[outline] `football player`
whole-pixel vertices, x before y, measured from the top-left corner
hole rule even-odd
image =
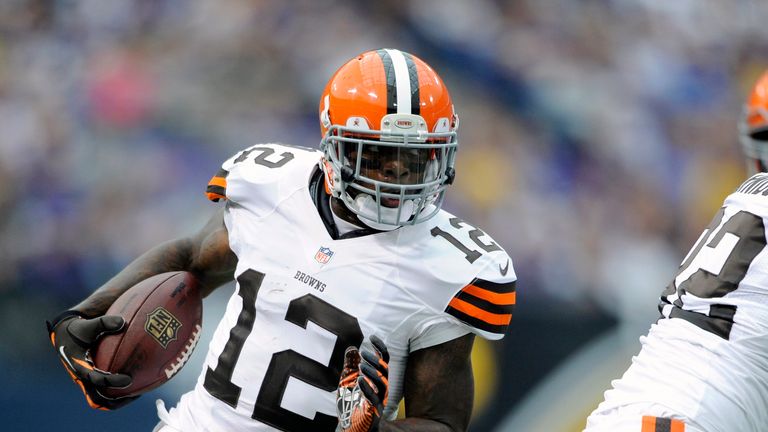
[[[131,377],[94,370],[89,355],[100,334],[119,332],[123,323],[119,317],[102,316],[119,295],[143,279],[162,272],[185,270],[196,274],[207,293],[233,278],[237,286],[212,340],[198,384],[168,411],[158,402],[159,431],[229,431],[416,430],[466,430],[474,398],[470,355],[475,335],[490,339],[503,338],[515,303],[515,273],[507,253],[482,230],[441,209],[445,192],[454,180],[458,119],[446,86],[434,70],[418,57],[395,49],[382,49],[363,53],[342,66],[329,81],[320,99],[319,114],[322,136],[320,150],[279,144],[256,144],[227,159],[207,186],[208,197],[225,205],[197,234],[159,245],[138,258],[82,302],[49,323],[52,340],[67,370],[82,388],[91,407],[113,410],[129,401],[104,397],[100,389],[127,385]],[[405,398],[405,419],[395,420],[399,402]]]
[[[768,70],[758,81],[745,107],[739,133],[749,169],[754,175],[729,196],[681,264],[678,273],[660,297],[660,318],[641,340],[642,348],[622,378],[614,381],[604,400],[588,418],[585,432],[765,432],[768,427],[768,254],[766,248],[766,228],[768,222],[768,86]]]

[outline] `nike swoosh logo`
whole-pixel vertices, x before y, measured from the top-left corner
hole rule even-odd
[[[68,358],[69,357],[65,354],[64,347],[65,346],[60,346],[59,351],[60,354],[62,358],[73,372],[75,369],[75,368]]]
[[[507,261],[506,266],[502,268],[501,264],[500,266],[499,264],[499,270],[502,276],[506,276],[508,272],[509,268],[509,265],[510,263],[508,258]]]

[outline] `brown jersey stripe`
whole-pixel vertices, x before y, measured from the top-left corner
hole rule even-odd
[[[216,174],[215,173],[214,177],[219,177],[226,178],[228,175],[229,173],[230,172],[222,168],[220,168]]]
[[[222,198],[226,197],[226,182],[223,186],[215,183],[213,179],[212,180],[209,184],[206,189],[206,193],[209,194],[218,195]],[[216,179],[218,178],[213,178]]]
[[[483,289],[497,293],[501,294],[506,293],[511,293],[515,292],[516,286],[516,281],[501,283],[493,282],[485,280],[478,278],[476,278],[471,284]]]

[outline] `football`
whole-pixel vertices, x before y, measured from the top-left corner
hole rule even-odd
[[[133,286],[119,297],[108,310],[106,315],[120,315],[126,322],[123,331],[117,334],[104,336],[99,342],[92,357],[96,368],[105,371],[130,375],[133,381],[129,386],[119,389],[106,389],[100,392],[106,397],[115,398],[140,395],[166,382],[180,370],[190,357],[201,335],[202,299],[197,279],[189,272],[178,271],[155,275]]]

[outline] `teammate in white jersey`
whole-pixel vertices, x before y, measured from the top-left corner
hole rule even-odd
[[[642,349],[623,376],[612,383],[613,388],[605,393],[605,399],[588,418],[585,432],[768,432],[768,251],[766,247],[766,228],[768,224],[768,145],[768,71],[757,83],[747,103],[740,129],[740,136],[750,171],[758,172],[730,195],[681,264],[679,272],[661,296],[659,307],[662,316],[651,328],[647,336],[641,337]]]
[[[466,430],[474,397],[470,354],[475,334],[493,340],[504,336],[515,302],[515,275],[509,256],[485,232],[440,209],[445,191],[454,180],[458,120],[446,87],[432,68],[416,57],[398,50],[384,49],[363,53],[342,66],[330,80],[320,100],[321,150],[277,144],[260,144],[244,149],[225,161],[208,186],[208,197],[224,206],[198,234],[159,245],[143,255],[81,303],[52,322],[54,346],[68,344],[65,351],[89,363],[88,349],[99,333],[118,330],[122,322],[114,317],[100,317],[120,294],[144,278],[167,271],[184,270],[195,273],[208,293],[234,277],[237,287],[208,348],[206,362],[196,386],[168,411],[159,405],[160,431],[355,430]],[[107,375],[83,368],[70,371],[81,385],[92,407],[112,409],[128,401],[104,398],[98,391],[101,387],[125,385],[130,379],[124,375]],[[406,419],[394,421],[399,401],[405,398]]]

